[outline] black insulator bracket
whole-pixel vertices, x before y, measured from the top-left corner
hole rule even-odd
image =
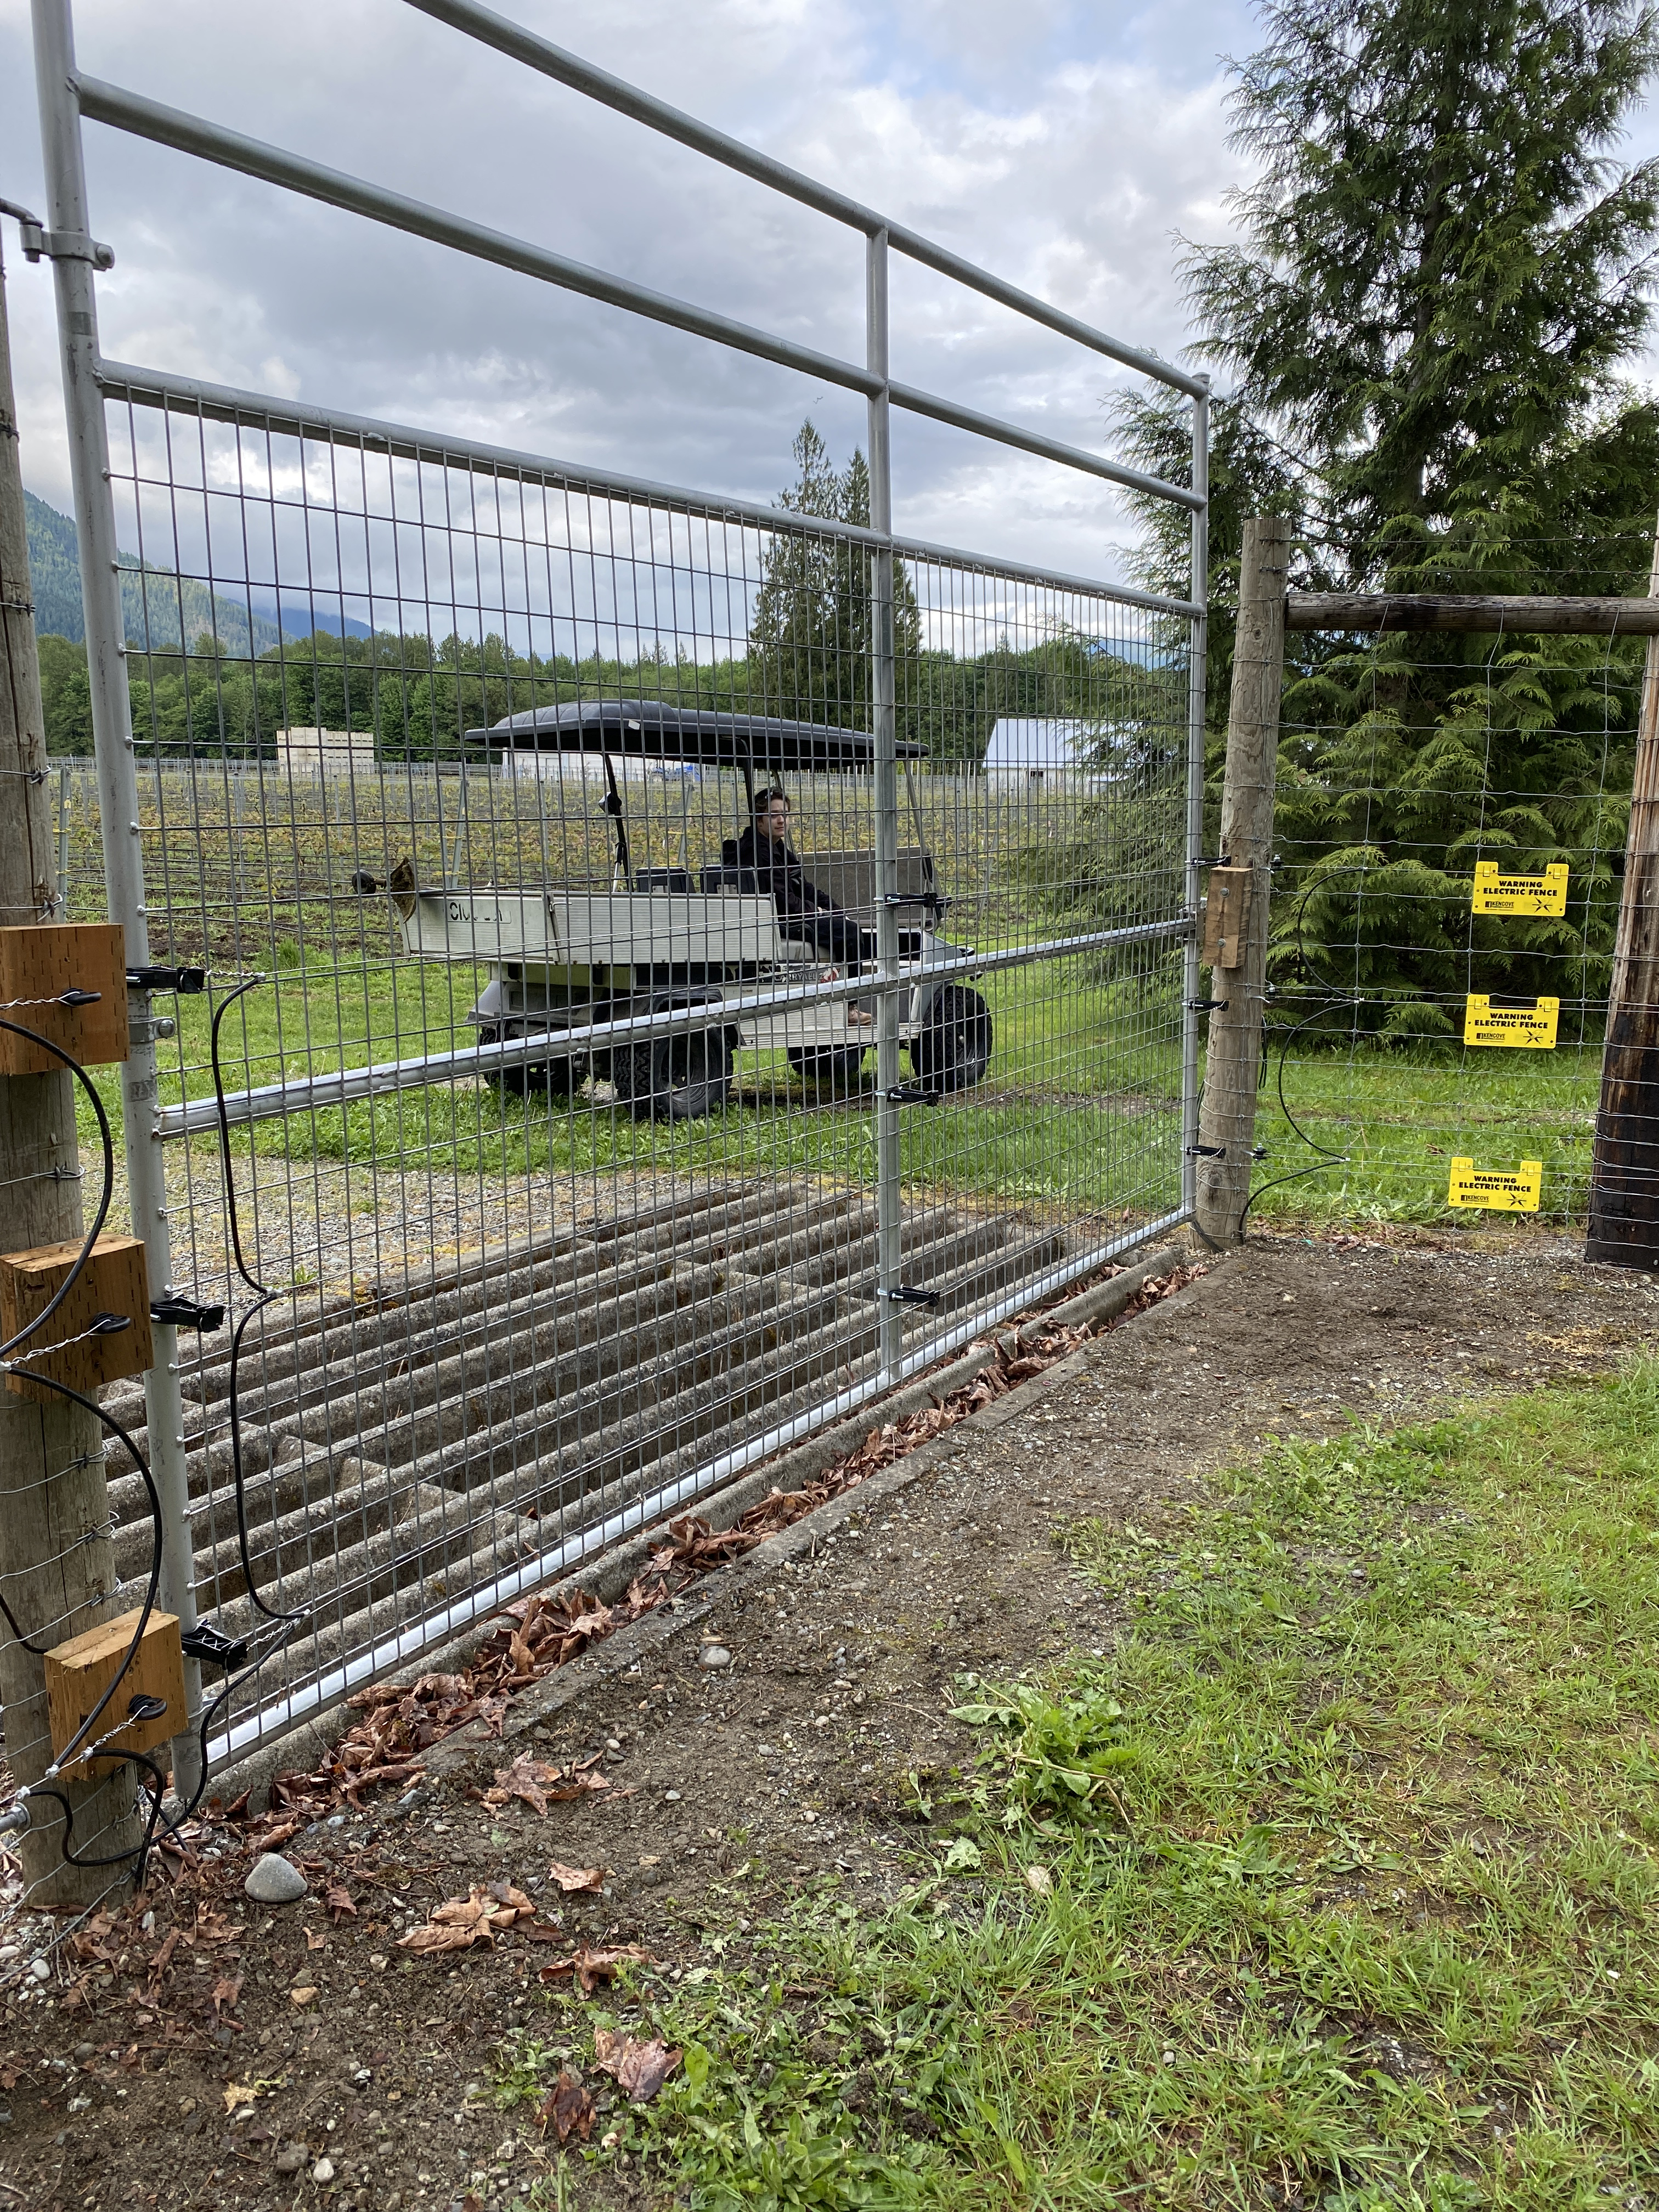
[[[938,1091],[911,1085],[899,1085],[890,1088],[882,1094],[889,1102],[902,1105],[931,1105],[939,1103],[941,1094]]]
[[[1230,1000],[1210,998],[1189,999],[1186,1003],[1188,1010],[1196,1012],[1225,1010],[1230,1004]]]
[[[914,1286],[901,1285],[880,1290],[878,1296],[895,1303],[932,1308],[940,1302],[941,1291]]]
[[[99,1336],[112,1335],[131,1328],[131,1316],[108,1312],[100,1312],[94,1316],[88,1327],[88,1334]]]
[[[185,1656],[229,1673],[245,1664],[249,1652],[246,1638],[232,1638],[210,1623],[199,1623],[181,1636],[180,1642]]]
[[[206,971],[204,967],[147,966],[126,970],[128,989],[143,993],[171,992],[179,995],[200,995],[206,988]]]
[[[57,1003],[64,1008],[74,1009],[100,1003],[101,994],[72,987],[59,995]]]
[[[1196,1144],[1185,1148],[1185,1157],[1195,1158],[1224,1158],[1226,1155],[1226,1147]]]
[[[137,1692],[129,1699],[127,1709],[128,1718],[134,1722],[143,1722],[163,1717],[167,1710],[167,1701],[150,1693]]]
[[[224,1325],[226,1309],[222,1304],[204,1304],[184,1296],[171,1296],[151,1301],[149,1310],[152,1322],[207,1332],[216,1331]]]

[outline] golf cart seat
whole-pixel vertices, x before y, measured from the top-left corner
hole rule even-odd
[[[856,918],[862,926],[873,929],[877,910],[874,854],[865,851],[834,851],[801,855],[805,878],[832,901],[836,907]],[[896,854],[896,882],[899,896],[927,902],[937,914],[943,912],[945,902],[935,898],[931,866],[922,850],[907,848]],[[920,902],[904,919],[919,921],[926,909]]]

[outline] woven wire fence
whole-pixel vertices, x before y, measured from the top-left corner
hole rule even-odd
[[[773,530],[707,508],[486,464],[463,448],[402,459],[348,434],[302,436],[127,399],[109,410],[118,534],[140,555],[129,664],[152,960],[207,968],[209,989],[167,1012],[159,1100],[178,1291],[230,1310],[225,1329],[179,1339],[198,1609],[269,1656],[234,1692],[209,1747],[222,1759],[418,1654],[627,1528],[666,1513],[1180,1217],[1188,626],[1091,590],[901,550],[896,576],[899,977],[884,983],[873,962],[876,789],[869,768],[872,559],[855,535],[798,519]],[[874,1042],[895,1019],[904,1053],[895,1208],[902,1302],[883,1330]],[[74,778],[60,842],[71,916],[103,912],[96,787]],[[152,1539],[142,1479],[118,1441],[106,1450],[118,1572],[141,1577]],[[768,797],[821,908],[792,915],[743,842]],[[498,726],[553,710],[602,731],[597,750]],[[708,758],[672,733],[690,714],[750,746],[753,760]],[[143,1390],[114,1385],[106,1408],[145,1446]],[[820,765],[827,732],[858,738],[853,764]]]
[[[1640,637],[1465,635],[1290,638],[1279,756],[1267,1021],[1256,1133],[1262,1146],[1249,1221],[1584,1231],[1591,1215],[1591,1178],[1645,647]],[[1640,590],[1643,576],[1621,570],[1563,577],[1565,592]]]

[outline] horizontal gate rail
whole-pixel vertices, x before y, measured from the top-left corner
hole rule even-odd
[[[1121,605],[1190,619],[1204,613],[1200,605],[1105,580],[1085,577],[860,526],[834,518],[802,515],[788,509],[672,486],[467,439],[287,399],[222,386],[179,374],[100,359],[94,374],[106,398],[137,405],[160,405],[192,416],[276,434],[316,439],[394,458],[465,465],[478,472],[550,484],[669,511],[691,511],[711,520],[737,522],[780,535],[817,538],[825,535],[872,549],[889,546],[901,558],[938,562],[980,574],[1092,596]]]
[[[915,390],[860,367],[568,258],[552,252],[94,78],[81,76],[75,81],[82,113],[88,118],[530,276],[852,390],[1132,489],[1195,510],[1204,506],[1204,495],[942,398]]]
[[[410,5],[503,54],[871,238],[884,232],[890,248],[1092,350],[1193,398],[1205,393],[1206,384],[1152,353],[1115,339],[873,210],[639,89],[471,0],[409,0]]]
[[[611,1046],[721,1026],[755,1015],[854,999],[869,993],[868,981],[845,978],[838,982],[799,985],[451,1050],[226,1094],[225,1117],[233,1126],[347,1104],[464,1077],[482,1076],[597,1045]],[[1193,935],[1193,922],[1186,916],[1048,940],[932,963],[926,971],[930,983],[947,977],[976,975],[1137,944],[1186,943]],[[158,1109],[154,1121],[157,1134],[170,1139],[205,1133],[219,1127],[219,1103],[209,1097]]]

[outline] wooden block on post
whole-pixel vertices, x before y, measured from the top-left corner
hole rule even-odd
[[[1218,866],[1210,871],[1206,905],[1204,937],[1200,957],[1202,964],[1225,970],[1243,965],[1251,900],[1252,872],[1249,867]]]
[[[63,1402],[46,1384],[31,1380],[31,1374],[47,1375],[89,1396],[103,1383],[143,1373],[153,1363],[153,1341],[143,1246],[135,1237],[100,1235],[68,1296],[33,1338],[25,1340],[10,1358],[25,1370],[6,1376],[7,1388],[16,1395],[44,1402]],[[0,1256],[0,1329],[8,1341],[42,1310],[68,1276],[82,1246],[78,1240]],[[107,1334],[86,1334],[100,1314],[125,1315],[130,1326]]]
[[[33,1029],[86,1066],[126,1061],[130,1047],[124,932],[118,924],[69,924],[0,927],[0,1000],[11,1003],[2,1018]],[[51,1052],[9,1030],[0,1030],[0,1075],[16,1076],[55,1072],[64,1066]],[[66,992],[96,993],[95,1003],[65,1007],[58,1002]]]
[[[179,1620],[173,1613],[152,1611],[131,1664],[91,1732],[90,1741],[102,1743],[100,1756],[118,1757],[134,1751],[149,1752],[188,1726]],[[142,1608],[137,1608],[66,1641],[45,1655],[44,1663],[51,1737],[55,1756],[61,1758],[121,1665],[141,1619]],[[164,1703],[164,1713],[118,1728],[133,1699],[143,1695]]]

